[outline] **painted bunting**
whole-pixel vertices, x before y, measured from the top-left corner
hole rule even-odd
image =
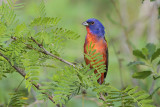
[[[103,61],[104,63],[102,64],[106,65],[106,72],[102,73],[101,72],[101,77],[97,80],[99,84],[102,84],[103,83],[105,78],[107,74],[108,68],[108,47],[107,42],[104,35],[105,35],[104,27],[100,21],[94,18],[90,18],[92,19],[89,19],[81,24],[85,26],[86,26],[87,34],[85,38],[84,49],[84,53],[87,54],[87,45],[89,49],[89,47],[92,42],[93,46],[92,44],[94,50],[95,50],[97,51],[93,54],[98,53],[100,53],[103,57],[104,58],[97,63],[99,63]],[[90,64],[90,67],[93,68],[93,65],[92,65],[90,60],[89,60],[84,56],[85,61],[87,65]],[[95,73],[97,73],[96,69],[94,72]]]

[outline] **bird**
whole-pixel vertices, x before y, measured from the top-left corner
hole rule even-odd
[[[105,72],[100,74],[101,75],[99,79],[96,81],[100,84],[104,83],[104,80],[106,77],[108,69],[108,46],[107,42],[105,38],[105,28],[101,22],[97,19],[93,18],[91,18],[82,23],[86,28],[87,32],[87,34],[85,38],[84,49],[84,53],[86,54],[88,53],[87,50],[89,48],[90,44],[93,46],[93,50],[96,50],[94,54],[99,53],[104,57],[101,58],[103,59],[98,62],[99,63],[103,61],[104,63],[101,64],[106,65],[106,67]],[[93,65],[92,65],[90,60],[85,57],[85,56],[84,54],[84,59],[87,65],[90,64],[90,68],[93,68]],[[97,70],[95,70],[94,73],[97,73]]]

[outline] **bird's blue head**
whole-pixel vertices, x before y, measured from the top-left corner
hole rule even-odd
[[[92,19],[89,19],[81,24],[85,26],[86,26],[87,30],[87,32],[89,32],[93,34],[98,36],[99,37],[104,37],[105,32],[104,29],[105,29],[101,22],[98,20],[94,18],[90,18]]]

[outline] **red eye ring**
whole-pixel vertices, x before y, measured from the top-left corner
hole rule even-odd
[[[94,25],[94,22],[91,22],[91,25]]]

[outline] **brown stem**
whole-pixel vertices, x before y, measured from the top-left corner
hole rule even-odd
[[[7,61],[11,66],[12,67],[22,76],[25,78],[26,74],[23,69],[21,69],[14,65],[12,65],[11,60],[10,62],[9,58],[7,58],[4,54],[0,52],[0,56],[1,56],[7,60]],[[48,99],[49,98],[54,104],[55,102],[52,97],[53,96],[46,94],[48,93],[43,92],[45,93],[41,93],[47,95]],[[32,82],[30,83],[34,86],[39,90],[41,90],[39,85],[37,85]],[[57,106],[59,106],[58,104]]]
[[[99,99],[105,102],[106,100],[103,94],[101,92],[100,95]]]
[[[75,65],[49,52],[44,48],[43,45],[38,43],[32,36],[31,39],[32,41],[35,42],[42,50],[39,50],[39,52],[45,53],[44,54],[48,55],[61,61],[61,62],[63,62],[69,65],[75,67]],[[43,50],[43,51],[42,51]]]

